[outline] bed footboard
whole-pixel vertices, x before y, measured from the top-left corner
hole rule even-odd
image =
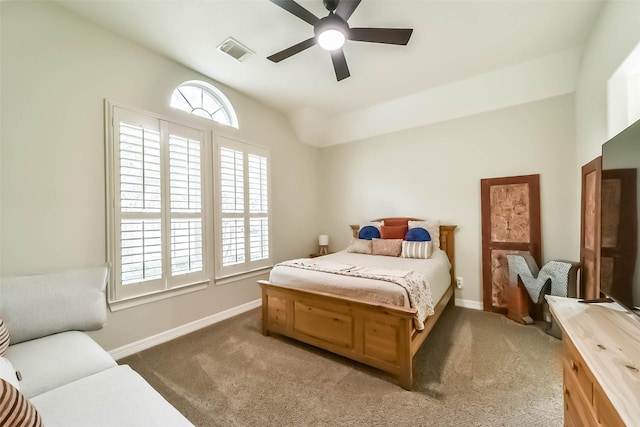
[[[264,335],[275,333],[287,336],[360,362],[397,376],[400,386],[408,390],[412,388],[412,359],[419,346],[412,345],[412,341],[419,337],[421,342],[428,331],[417,333],[412,323],[416,313],[415,309],[399,307],[334,296],[330,294],[282,286],[265,281],[259,281],[262,291],[262,331]]]
[[[440,225],[440,248],[446,252],[451,264],[450,274],[451,280],[449,287],[434,309],[435,314],[426,319],[424,331],[417,331],[414,326],[415,309],[365,301],[326,293],[275,284],[267,281],[259,281],[262,291],[262,334],[277,333],[312,345],[379,369],[396,376],[400,386],[407,390],[412,390],[413,358],[447,305],[454,304],[455,262],[455,242],[454,237],[455,225]],[[352,230],[356,238],[358,226],[353,225]]]

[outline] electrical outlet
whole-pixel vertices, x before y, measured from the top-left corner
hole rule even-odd
[[[458,289],[462,289],[463,287],[463,278],[458,276],[457,278],[456,276],[456,286]]]

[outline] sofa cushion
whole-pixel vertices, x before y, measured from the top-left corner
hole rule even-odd
[[[40,415],[32,403],[17,389],[10,383],[0,378],[0,426],[7,427],[42,427],[43,423]]]
[[[98,373],[42,394],[31,400],[42,416],[44,422],[47,427],[90,426],[94,427],[107,426],[193,426],[190,422],[171,405],[139,375],[126,365],[122,365]]]
[[[74,331],[70,331],[16,344],[9,347],[6,357],[11,361],[15,369],[21,373],[22,379],[20,383],[21,391],[29,398],[78,379],[99,372],[117,365],[113,358],[85,333]]]
[[[0,278],[0,317],[6,322],[12,344],[56,333],[72,330],[91,330],[100,329],[106,321],[106,307],[105,290],[108,271],[106,267],[95,267],[38,275]]]

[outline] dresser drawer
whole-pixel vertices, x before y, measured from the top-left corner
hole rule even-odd
[[[584,393],[577,377],[566,359],[563,364],[563,376],[564,406],[565,426],[588,427],[599,427],[591,402]]]
[[[563,353],[564,361],[564,369],[570,371],[573,375],[590,406],[593,406],[593,392],[595,380],[575,347],[569,339],[563,339],[563,345],[564,349]]]
[[[594,389],[594,405],[597,419],[602,426],[613,427],[624,427],[625,423],[620,418],[617,412],[609,400],[600,387],[596,386]]]

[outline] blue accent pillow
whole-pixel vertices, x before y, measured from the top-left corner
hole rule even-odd
[[[412,228],[408,230],[405,236],[404,240],[409,241],[414,241],[418,242],[425,241],[431,241],[431,237],[428,231],[424,228],[416,227],[417,228]]]
[[[381,237],[380,232],[378,228],[373,226],[365,226],[360,229],[358,237],[360,239],[367,240],[371,240],[374,238],[379,238]]]

